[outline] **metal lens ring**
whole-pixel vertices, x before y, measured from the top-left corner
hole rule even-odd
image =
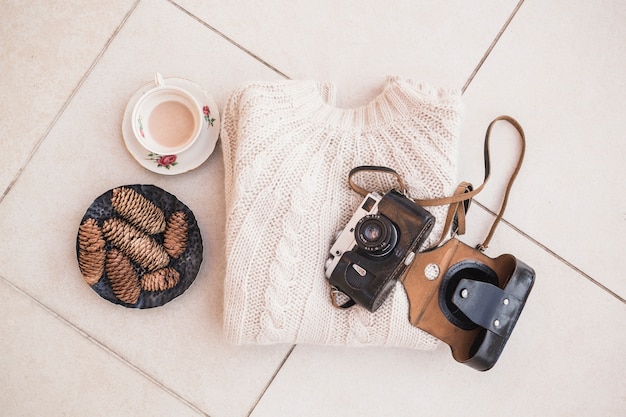
[[[356,225],[354,234],[358,247],[365,251],[369,256],[381,257],[390,253],[395,247],[398,241],[398,232],[394,224],[387,218],[379,214],[370,214],[360,219]]]

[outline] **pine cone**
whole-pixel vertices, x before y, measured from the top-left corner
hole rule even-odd
[[[166,225],[165,216],[162,210],[149,200],[131,188],[120,187],[113,190],[113,194],[111,201],[113,208],[125,219],[138,228],[149,234],[162,233],[165,229]]]
[[[153,271],[164,267],[169,264],[169,256],[163,247],[143,232],[127,222],[118,218],[112,218],[105,221],[102,228],[105,238],[117,247],[129,257],[148,271]]]
[[[167,289],[172,288],[178,284],[181,275],[174,268],[169,267],[167,268],[163,268],[150,273],[144,274],[141,280],[141,285],[144,290],[149,291],[163,291]]]
[[[164,244],[165,249],[170,256],[177,259],[186,249],[187,245],[188,232],[187,215],[182,211],[177,211],[171,215],[168,221],[164,236]]]
[[[111,288],[118,299],[126,303],[135,304],[138,300],[141,289],[137,275],[133,268],[131,261],[127,256],[116,248],[112,248],[106,255],[106,267],[107,275],[111,283]]]
[[[105,243],[102,232],[95,219],[88,217],[79,227],[78,239],[79,247],[79,252],[78,256],[80,269],[86,282],[91,286],[98,282],[104,271],[105,254]]]

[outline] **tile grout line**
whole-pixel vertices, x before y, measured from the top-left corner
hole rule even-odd
[[[566,266],[582,276],[619,301],[626,304],[626,300],[618,294],[603,284],[598,281],[566,259],[549,248],[548,247],[504,218],[502,218],[501,223],[505,224],[513,230],[544,251],[548,254],[555,258]],[[495,213],[484,205],[475,200],[473,202],[488,213],[495,217],[497,213]]]
[[[539,241],[504,219],[500,220],[506,224],[521,235],[547,253],[561,262],[569,268],[578,273],[607,293],[623,303],[626,303],[625,299],[598,281],[566,259],[547,247]],[[463,95],[485,62],[516,15],[523,4],[525,0],[520,0],[503,26],[477,65],[461,90]],[[496,214],[476,200],[474,200],[479,206],[489,213],[495,216]]]
[[[0,275],[0,282],[2,282],[15,291],[25,297],[66,326],[116,359],[152,383],[158,388],[164,391],[193,410],[206,417],[211,416],[185,398],[145,371],[125,358],[120,354],[84,330],[73,323],[68,319],[62,316],[51,308],[24,290],[15,285],[4,277]]]
[[[568,267],[582,276],[621,302],[626,304],[626,300],[618,294],[561,256],[534,238],[503,218],[501,221],[506,224],[518,233],[550,255],[558,260]],[[520,0],[481,59],[460,91],[463,95],[485,62],[516,15],[523,4],[525,0]],[[474,199],[476,204],[489,213],[495,216],[496,214]]]
[[[84,83],[109,47],[128,19],[136,9],[141,0],[136,0],[114,31],[98,54],[72,91],[57,113],[48,125],[45,131],[40,137],[31,151],[29,155],[18,171],[14,176],[9,184],[0,196],[0,205],[10,192],[43,143]]]
[[[260,394],[255,402],[250,409],[250,410],[246,416],[251,417],[251,416],[258,405],[271,385],[282,369],[282,368],[289,358],[297,345],[293,344],[287,353],[268,382],[263,390]]]
[[[228,36],[175,2],[175,0],[167,0],[175,7],[225,40],[268,68],[286,79],[291,79],[290,77],[268,62]],[[265,387],[252,406],[246,416],[250,417],[276,378],[291,355],[297,345],[293,344],[281,362],[276,369],[274,373],[267,383]]]
[[[209,415],[188,400],[183,397],[103,343],[53,310],[45,304],[12,283],[0,275],[0,280],[19,293],[31,300],[48,313],[89,341],[139,374],[159,388],[200,414],[208,417]],[[142,0],[137,0],[130,9],[100,52],[94,60],[59,111],[36,143],[29,156],[0,197],[0,204],[11,190],[46,138],[109,47],[112,42]],[[559,255],[540,242],[506,220],[502,218],[502,222],[543,250],[611,295],[626,304],[626,300]],[[254,53],[176,3],[175,0],[167,0],[171,4],[251,57],[286,79],[291,79],[287,75]],[[523,4],[525,0],[520,0],[464,85],[461,90],[463,94],[469,86]],[[292,345],[287,353],[247,414],[250,417],[282,369],[297,345]],[[475,201],[477,205],[494,216],[496,214],[480,203]]]
[[[461,93],[463,94],[469,86],[493,50],[500,39],[523,4],[525,0],[520,0],[505,23],[498,33],[477,65],[468,79],[464,85],[461,89]]]
[[[286,79],[291,79],[290,77],[268,62],[264,60],[259,56],[254,53],[219,30],[175,2],[175,0],[166,0],[169,2],[175,7],[208,29],[212,31],[216,34],[242,51],[268,68],[275,72]]]
[[[596,280],[576,266],[534,238],[504,219],[500,220],[531,242],[582,276],[620,301],[626,304],[626,301],[616,293]],[[175,2],[175,0],[167,0],[174,6],[201,24],[273,71],[287,79],[290,79],[290,77],[237,42]],[[460,91],[463,95],[495,47],[523,4],[525,0],[520,0],[511,13],[464,85]],[[297,345],[293,345],[277,368],[275,372],[268,382],[265,388],[251,408],[246,417],[250,417],[279,373],[286,362]],[[495,216],[493,212],[483,205],[477,202],[475,203],[489,213]]]
[[[45,311],[89,341],[139,374],[167,393],[193,410],[206,417],[211,417],[207,413],[174,391],[106,345],[67,319],[56,312],[41,301],[15,285],[0,275],[0,281],[4,283],[33,302]],[[12,189],[25,169],[84,83],[127,21],[137,8],[141,0],[136,0],[108,40],[64,103],[30,152],[29,156],[0,196],[0,205]],[[172,5],[247,54],[284,78],[289,79],[287,75],[235,41],[177,4],[172,0],[168,0]],[[296,345],[293,345],[283,359],[260,395],[249,411],[248,416],[252,414],[254,410],[290,356]]]
[[[79,327],[74,324],[68,319],[60,315],[41,301],[15,285],[1,275],[0,280],[17,292],[29,299],[49,314],[107,353],[139,374],[159,388],[201,415],[207,417],[211,416],[185,398],[171,389],[143,370],[126,359],[121,355]],[[69,105],[102,57],[106,52],[127,21],[137,8],[141,0],[136,0],[130,8],[98,54],[92,62],[48,126],[35,145],[27,158],[9,184],[0,196],[0,205],[17,182],[19,178]]]
[[[504,219],[501,221],[506,224],[521,235],[557,259],[576,272],[577,272],[596,285],[620,301],[626,304],[626,300],[610,289],[596,280],[576,266],[534,238]],[[283,77],[290,79],[287,75],[235,41],[203,20],[176,3],[175,0],[168,0],[171,4],[226,40]],[[523,4],[525,0],[520,0],[517,4],[493,41],[464,85],[461,90],[463,94],[475,77],[516,15]],[[475,201],[479,206],[491,214],[496,215],[485,206]],[[286,360],[293,350],[293,346],[285,359]]]

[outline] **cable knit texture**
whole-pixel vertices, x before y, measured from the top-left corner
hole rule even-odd
[[[353,109],[336,108],[334,85],[311,81],[254,82],[238,88],[231,95],[225,108],[221,135],[223,147],[227,212],[227,265],[225,281],[224,327],[228,340],[236,344],[304,343],[342,345],[379,345],[427,349],[436,348],[438,340],[409,323],[407,294],[399,283],[384,304],[373,314],[358,306],[343,311],[332,306],[324,268],[329,249],[338,231],[344,227],[363,198],[348,187],[348,172],[358,165],[380,165],[393,168],[405,179],[413,198],[431,198],[451,195],[456,185],[456,153],[461,109],[460,92],[435,89],[429,86],[398,78],[390,78],[381,93],[365,106]],[[382,174],[360,174],[356,181],[369,190],[384,193],[396,185],[392,176]],[[435,244],[441,236],[446,207],[430,208],[438,223],[424,247]]]

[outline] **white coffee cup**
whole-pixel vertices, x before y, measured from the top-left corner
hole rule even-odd
[[[161,155],[176,155],[191,147],[200,135],[202,127],[202,108],[195,98],[187,91],[179,87],[167,84],[158,71],[155,75],[155,87],[144,93],[133,108],[132,117],[132,127],[134,134],[141,145],[151,152]]]

